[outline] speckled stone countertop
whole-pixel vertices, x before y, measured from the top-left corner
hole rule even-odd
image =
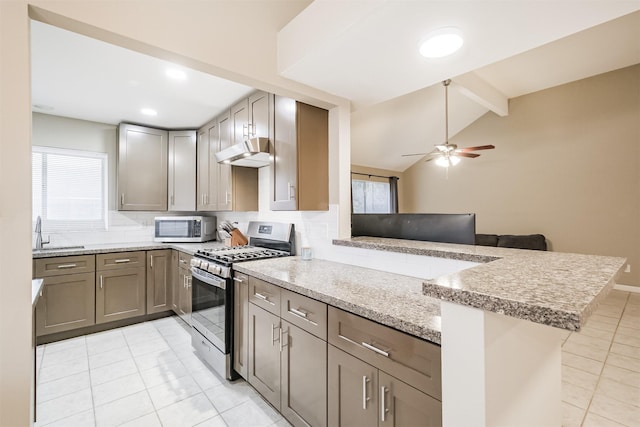
[[[478,266],[424,281],[422,288],[426,296],[448,301],[555,327],[576,331],[581,328],[600,302],[612,288],[626,261],[624,258],[503,248],[438,243],[367,237],[359,237],[350,239],[334,240],[333,244],[362,248],[479,262]]]
[[[222,242],[214,241],[199,243],[172,243],[150,242],[120,243],[89,245],[79,248],[34,250],[32,257],[35,259],[61,256],[84,255],[103,253],[164,249],[175,249],[192,255],[198,250],[224,246]]]
[[[422,293],[422,279],[317,259],[305,261],[296,256],[238,263],[234,264],[234,269],[303,295],[402,331],[438,344],[440,343],[440,301],[427,297]]]

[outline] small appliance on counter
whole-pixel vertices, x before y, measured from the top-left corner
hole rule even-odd
[[[233,273],[233,265],[239,262],[295,255],[295,233],[293,224],[256,221],[250,221],[247,232],[250,245],[206,249],[195,252],[191,262],[192,284],[192,344],[198,354],[220,375],[231,380],[236,379],[239,375],[232,369],[233,317],[234,298]]]
[[[200,242],[204,242],[216,239],[216,217],[200,216],[170,216],[166,217],[155,217],[155,224],[154,241],[161,242],[191,242],[195,243]]]

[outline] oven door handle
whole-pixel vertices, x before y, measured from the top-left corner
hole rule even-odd
[[[198,280],[206,284],[217,287],[222,289],[226,289],[226,280],[217,277],[205,276],[197,269],[193,267],[191,269],[192,276]]]

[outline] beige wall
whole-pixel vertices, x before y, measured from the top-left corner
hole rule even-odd
[[[406,209],[407,203],[405,195],[404,186],[404,181],[405,181],[403,172],[395,171],[384,169],[374,168],[351,164],[351,172],[355,172],[383,176],[395,176],[399,178],[398,183],[398,205],[399,213],[407,212]],[[367,179],[367,177],[355,175],[353,175],[352,178],[363,179]]]
[[[554,251],[621,256],[628,257],[632,273],[622,273],[619,283],[640,286],[640,65],[631,67],[516,98],[510,101],[510,115],[502,118],[489,112],[453,138],[452,142],[462,146],[494,144],[497,149],[483,152],[480,158],[463,160],[461,164],[449,170],[448,179],[444,170],[431,163],[420,162],[405,171],[405,193],[410,204],[406,208],[413,212],[475,212],[477,216],[477,231],[481,233],[514,234],[544,233]]]
[[[32,324],[31,295],[31,149],[30,139],[31,119],[29,52],[29,26],[26,1],[5,2],[0,0],[0,299],[2,306],[0,313],[0,426],[27,426],[30,421],[30,392],[33,375],[33,361],[31,349],[31,328]]]

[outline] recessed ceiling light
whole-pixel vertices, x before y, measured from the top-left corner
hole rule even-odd
[[[177,80],[184,80],[188,77],[187,76],[185,72],[181,70],[173,68],[174,69],[167,69],[166,72],[166,76],[172,79]]]
[[[448,27],[433,31],[421,45],[419,50],[422,55],[428,58],[441,58],[452,54],[461,48],[464,42],[461,31],[459,29],[452,27]]]
[[[150,108],[142,108],[141,111],[142,114],[150,116],[155,116],[157,115],[157,111]]]

